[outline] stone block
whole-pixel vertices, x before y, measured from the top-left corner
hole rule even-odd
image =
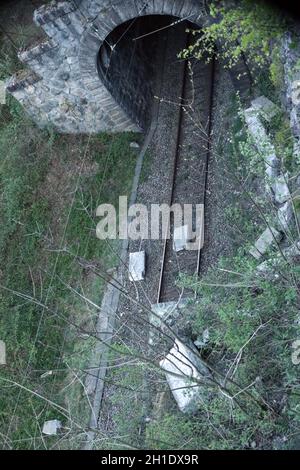
[[[197,350],[190,346],[188,347],[180,341],[176,339],[174,345],[165,358],[160,363],[161,369],[165,371],[167,382],[180,410],[184,413],[192,413],[196,412],[204,398],[207,397],[207,387],[211,377],[211,373],[202,361]]]
[[[58,420],[54,419],[56,420],[51,420],[44,422],[42,430],[42,433],[46,435],[57,435],[59,431],[62,427],[62,423]]]
[[[286,201],[278,210],[278,214],[279,228],[284,231],[288,230],[292,222],[294,215],[293,206],[291,201]]]
[[[140,281],[144,279],[145,275],[145,251],[142,251],[138,252],[130,253],[129,258],[129,280],[133,282],[136,281]]]
[[[274,187],[275,199],[280,205],[290,199],[291,195],[286,181],[287,181],[288,175],[281,175],[276,178],[273,188]]]
[[[173,249],[176,253],[177,252],[187,249],[189,244],[192,240],[191,231],[190,227],[187,225],[182,225],[184,226],[175,227],[174,230],[173,245]]]
[[[139,143],[135,142],[131,142],[130,144],[130,148],[133,149],[139,149],[140,147]]]
[[[266,120],[269,121],[278,114],[279,110],[280,111],[278,106],[276,105],[270,100],[264,96],[260,96],[252,101],[251,104],[252,109],[255,111]]]
[[[6,345],[4,341],[0,340],[0,365],[6,365]]]
[[[259,259],[264,255],[267,251],[275,242],[275,241],[279,242],[280,241],[282,237],[282,233],[278,231],[275,228],[271,227],[266,229],[256,242],[253,248],[251,248],[250,253],[254,258]]]

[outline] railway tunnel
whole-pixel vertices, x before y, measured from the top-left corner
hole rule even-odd
[[[153,81],[155,77],[156,69],[154,57],[161,46],[161,42],[167,27],[177,21],[186,21],[201,28],[209,18],[205,0],[71,0],[51,2],[37,9],[34,14],[34,22],[46,32],[46,39],[18,54],[25,66],[23,71],[10,78],[6,89],[17,98],[40,127],[51,126],[61,133],[95,133],[103,131],[117,132],[122,131],[143,131],[149,123],[149,111],[153,97]]]
[[[99,51],[97,62],[99,77],[109,91],[126,113],[139,128],[146,130],[151,122],[151,111],[155,95],[155,85],[163,67],[163,55],[170,28],[175,29],[177,35],[181,36],[181,44],[183,49],[187,43],[188,34],[186,30],[194,26],[187,21],[183,21],[178,18],[166,15],[150,15],[128,21],[120,25],[107,36]],[[180,50],[174,42],[174,62]]]

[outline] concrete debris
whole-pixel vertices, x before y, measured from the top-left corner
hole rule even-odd
[[[176,253],[177,252],[187,249],[188,244],[192,241],[191,238],[191,232],[188,225],[183,225],[185,226],[175,227],[174,232],[173,245],[173,249]]]
[[[48,376],[52,376],[53,375],[53,371],[51,370],[49,371],[48,371],[44,373],[39,377],[42,378],[42,379],[48,377]]]
[[[188,347],[180,341],[176,339],[174,345],[166,357],[160,363],[160,367],[165,371],[167,382],[180,410],[184,413],[192,413],[196,412],[205,395],[207,395],[207,385],[209,385],[211,374],[207,367],[203,363],[196,349],[193,351],[193,347]]]
[[[62,424],[61,421],[54,419],[56,420],[51,420],[44,422],[43,428],[42,429],[42,433],[46,435],[57,435],[61,428],[62,428]]]
[[[254,258],[259,259],[260,259],[275,242],[275,241],[279,242],[280,241],[282,237],[282,233],[278,231],[275,228],[271,227],[266,229],[256,242],[254,246],[250,251],[250,253]]]
[[[0,365],[6,365],[6,345],[4,341],[0,340]]]
[[[135,142],[131,142],[130,144],[130,148],[133,149],[139,149],[140,147],[139,143]]]
[[[194,345],[199,349],[206,346],[209,341],[209,337],[210,337],[209,333],[209,329],[207,328],[203,331],[202,335],[199,335],[195,342],[194,340]]]
[[[256,147],[260,153],[262,157],[265,162],[265,166],[266,178],[267,189],[272,188],[279,173],[279,161],[276,155],[275,148],[271,142],[258,116],[256,111],[249,107],[244,114],[248,129],[251,136]]]
[[[289,189],[286,181],[288,180],[288,176],[287,174],[285,175],[281,175],[277,177],[274,186],[275,200],[280,204],[281,204],[287,201],[291,197]]]
[[[142,251],[138,252],[130,253],[129,258],[129,280],[133,282],[136,281],[140,281],[144,279],[145,275],[145,251]]]
[[[261,263],[257,268],[257,274],[266,278],[270,280],[274,280],[278,279],[280,275],[276,272],[277,268],[280,268],[281,263],[286,261],[283,259],[281,254],[277,254],[277,255],[268,260]],[[291,260],[296,257],[300,257],[300,241],[294,242],[294,244],[287,248],[283,249],[283,253],[285,258]]]
[[[270,100],[264,96],[260,96],[252,101],[251,103],[251,107],[253,110],[267,121],[269,122],[272,118],[276,116],[280,110],[278,106],[276,105]]]
[[[151,306],[152,314],[150,314],[149,321],[154,328],[150,328],[149,337],[149,344],[152,345],[154,344],[155,340],[159,335],[157,328],[164,330],[164,324],[173,327],[177,320],[182,314],[188,303],[188,299],[183,299],[177,302],[170,302],[154,304]]]
[[[285,232],[288,230],[291,224],[294,217],[293,205],[291,201],[286,201],[278,210],[278,214],[279,228]]]

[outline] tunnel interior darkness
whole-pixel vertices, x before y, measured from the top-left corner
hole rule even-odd
[[[156,82],[164,50],[163,45],[167,38],[170,25],[178,22],[178,18],[164,15],[150,15],[136,18],[120,25],[109,34],[99,50],[97,64],[100,78],[115,99],[136,124],[145,131],[150,124],[152,103],[154,98]],[[182,33],[183,29],[182,23],[172,26]],[[185,22],[185,26],[191,28],[191,23]],[[174,51],[174,60],[176,60],[176,55],[179,51]]]

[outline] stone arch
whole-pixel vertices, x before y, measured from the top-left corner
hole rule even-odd
[[[40,127],[53,126],[57,131],[65,133],[94,133],[102,131],[141,131],[141,126],[128,115],[99,77],[97,66],[98,54],[108,35],[119,26],[129,21],[133,21],[137,18],[157,15],[187,19],[200,27],[208,18],[206,4],[206,0],[71,0],[67,1],[55,1],[42,7],[35,11],[34,20],[47,34],[48,40],[20,53],[19,58],[28,68],[23,72],[12,77],[6,87],[23,105]]]
[[[153,0],[149,1],[141,0],[126,0],[122,2],[112,2],[110,8],[103,8],[97,15],[86,29],[80,41],[79,58],[79,64],[81,72],[82,80],[86,88],[93,91],[100,89],[99,80],[99,72],[97,64],[99,51],[105,46],[105,40],[114,30],[122,25],[140,18],[153,16],[157,15],[176,18],[180,20],[186,19],[200,27],[203,25],[203,21],[207,18],[206,7],[206,2],[197,0]],[[104,107],[110,109],[114,107],[115,114],[121,113],[121,106],[118,111],[115,107],[116,101],[109,91],[110,98],[106,94],[107,90],[103,82],[101,85],[103,95],[105,95],[104,103]],[[141,122],[134,122],[135,130],[141,130],[143,126]]]

